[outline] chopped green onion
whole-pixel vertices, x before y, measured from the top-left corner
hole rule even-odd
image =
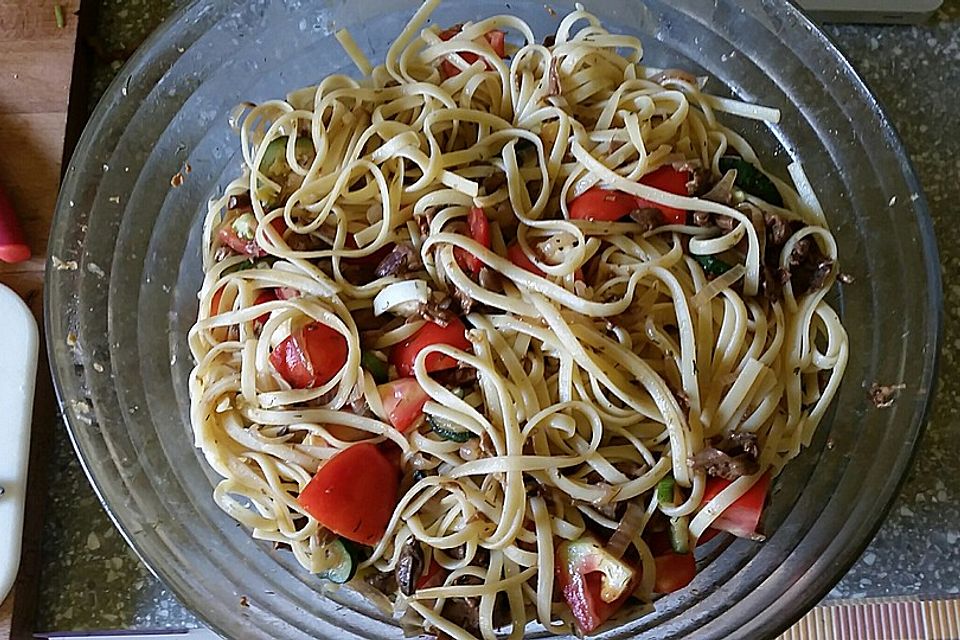
[[[249,259],[238,263],[224,270],[220,275],[226,275],[242,271],[256,268],[265,269],[271,268],[272,264],[269,260],[255,260]]]
[[[744,191],[765,201],[772,205],[779,207],[784,205],[783,197],[771,179],[758,168],[742,158],[735,156],[725,156],[720,159],[719,164],[720,172],[725,173],[732,169],[737,170],[737,177],[734,184]]]
[[[674,503],[674,495],[675,481],[672,475],[668,475],[659,482],[656,489],[657,502],[662,505],[668,505],[672,506]]]
[[[685,516],[670,518],[670,534],[671,544],[673,551],[679,554],[685,554],[689,552],[689,518]]]
[[[61,29],[65,28],[65,17],[63,8],[61,4],[58,3],[54,5],[54,9],[57,28]]]
[[[719,276],[727,272],[732,268],[729,264],[710,255],[701,256],[697,255],[693,255],[694,260],[698,262],[706,273],[713,276]]]
[[[369,351],[363,351],[361,357],[361,366],[371,374],[377,384],[383,384],[389,381],[388,368],[388,364]]]

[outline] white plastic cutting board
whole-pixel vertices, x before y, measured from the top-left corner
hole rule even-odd
[[[0,603],[12,589],[20,558],[31,422],[38,346],[37,326],[29,309],[16,294],[5,286],[0,285],[0,486],[4,491],[0,498]]]

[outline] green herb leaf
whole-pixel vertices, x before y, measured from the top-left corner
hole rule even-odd
[[[363,351],[361,357],[361,366],[371,374],[377,384],[383,384],[387,382],[389,378],[388,373],[388,367],[387,363],[379,358],[369,351]]]
[[[702,256],[698,255],[693,255],[694,260],[698,262],[706,273],[713,276],[719,276],[729,271],[732,267],[724,261],[718,259],[711,255]]]
[[[782,196],[772,181],[758,168],[742,158],[735,156],[723,156],[719,162],[719,168],[723,174],[732,169],[738,171],[735,185],[744,191],[765,201],[774,206],[782,207],[784,203]]]

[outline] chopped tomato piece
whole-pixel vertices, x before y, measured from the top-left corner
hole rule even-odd
[[[505,32],[501,30],[492,30],[485,33],[485,38],[494,50],[498,57],[503,58],[505,55]]]
[[[693,553],[679,554],[669,551],[655,557],[656,574],[654,587],[654,591],[658,593],[672,593],[688,585],[696,575],[696,565]]]
[[[720,516],[711,523],[711,527],[715,529],[728,532],[739,537],[752,538],[757,534],[757,529],[762,513],[770,481],[770,474],[766,473],[742,496],[722,512]],[[732,482],[721,478],[711,478],[707,479],[702,505],[706,504],[714,498]]]
[[[493,49],[496,54],[502,59],[505,55],[505,32],[498,30],[492,30],[485,33],[484,37]],[[444,79],[458,75],[461,71],[457,66],[447,60],[441,61],[441,73]],[[462,31],[462,25],[457,25],[444,31],[439,34],[440,39],[447,42]],[[479,56],[471,52],[459,52],[459,54],[468,64],[472,64],[478,60]],[[488,71],[492,69],[489,63],[485,63]]]
[[[388,461],[400,472],[401,464],[402,464],[403,452],[395,442],[387,440],[377,445],[378,448]]]
[[[247,239],[241,238],[232,225],[226,225],[219,230],[218,235],[220,241],[234,252],[253,257],[264,257],[268,253],[258,244],[254,238]]]
[[[469,234],[472,239],[486,248],[490,248],[491,242],[489,221],[483,209],[478,207],[472,207],[468,216],[468,224]],[[457,262],[464,271],[475,275],[479,274],[484,265],[480,259],[463,249],[456,247],[454,253]]]
[[[301,389],[317,387],[327,383],[343,368],[347,358],[347,342],[343,335],[331,328],[318,322],[314,322],[297,330],[281,342],[270,354],[270,360],[275,369],[292,387]]]
[[[686,196],[688,195],[687,183],[690,179],[689,172],[681,171],[668,164],[640,178],[640,183],[672,194]],[[651,207],[659,209],[663,214],[667,224],[682,224],[686,223],[687,211],[662,205],[640,198],[636,198],[636,207],[641,208]]]
[[[454,317],[445,328],[432,322],[425,323],[423,327],[407,339],[393,346],[390,355],[390,363],[394,365],[401,376],[413,376],[415,360],[420,351],[429,346],[438,344],[449,345],[455,348],[466,351],[470,349],[470,343],[465,336],[466,328],[459,318]],[[456,367],[457,361],[446,355],[434,352],[426,357],[425,367],[428,372],[439,371]]]
[[[522,249],[517,243],[512,243],[507,250],[507,257],[514,265],[541,277],[546,277],[545,273],[531,261],[528,258]],[[583,270],[578,268],[574,274],[575,280],[580,281],[584,280]]]
[[[221,242],[236,253],[253,257],[266,257],[267,251],[256,242],[255,234],[258,224],[254,215],[248,212],[241,215],[222,226],[218,232],[218,237]],[[273,220],[271,224],[278,233],[282,235],[288,228],[283,218],[281,217]]]
[[[343,450],[321,466],[317,473],[307,485],[298,498],[300,505],[325,528],[351,541],[372,546],[376,545],[383,536],[398,501],[399,478],[397,469],[376,446],[369,443],[360,443]]]
[[[343,262],[350,265],[375,269],[393,250],[396,244],[392,243],[388,243],[379,249],[366,256],[358,258],[345,258]],[[355,249],[359,248],[353,234],[348,234],[345,240],[345,247],[349,249]]]
[[[429,397],[414,377],[404,377],[379,386],[378,389],[382,404],[390,422],[398,431],[405,432],[417,423],[423,415],[423,408]]]
[[[225,287],[221,287],[214,293],[211,299],[210,312],[210,316],[217,316],[220,312],[220,306]]]
[[[666,224],[685,224],[687,211],[666,206],[616,190],[593,187],[569,202],[570,219],[598,221],[618,221],[635,210],[645,208],[656,208],[663,212]],[[661,167],[653,172],[642,177],[639,183],[677,195],[688,196],[687,185],[689,178],[689,172],[679,171],[668,165]]]
[[[557,548],[556,567],[557,583],[572,613],[578,628],[584,634],[591,633],[605,622],[621,607],[632,592],[635,584],[636,572],[628,563],[609,554],[589,535],[577,540],[564,542]]]
[[[507,257],[513,264],[529,272],[539,276],[544,277],[546,274],[533,263],[527,256],[519,244],[513,242],[507,249]]]
[[[291,287],[276,287],[275,292],[277,299],[288,300],[297,298],[301,295],[299,291]]]
[[[260,292],[254,301],[254,305],[261,305],[279,298],[275,289],[267,289]],[[257,317],[254,322],[257,327],[260,328],[266,323],[270,315],[269,311]]]
[[[429,567],[421,576],[416,585],[417,590],[434,587],[443,583],[446,572],[444,568],[433,558]]]
[[[210,316],[214,316],[220,314],[220,306],[225,287],[221,287],[212,296],[210,308]],[[254,301],[254,305],[259,305],[274,300],[278,298],[274,289],[261,291],[261,292]],[[269,313],[265,313],[255,319],[255,323],[261,326],[269,319]]]
[[[638,208],[636,200],[632,195],[616,190],[593,187],[582,194],[573,199],[569,204],[569,215],[571,220],[605,221],[616,221],[626,216]]]

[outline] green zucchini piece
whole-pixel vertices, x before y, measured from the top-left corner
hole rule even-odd
[[[426,414],[426,423],[432,428],[430,429],[444,440],[460,443],[464,443],[477,436],[469,430],[460,429],[448,421],[429,414]]]
[[[717,276],[724,274],[732,268],[729,264],[711,255],[703,255],[705,256],[694,255],[693,257],[695,261],[699,263],[705,272],[710,275]]]
[[[383,384],[389,381],[388,368],[387,363],[379,358],[369,351],[363,351],[361,357],[361,366],[371,374],[377,384]]]
[[[674,502],[674,493],[675,481],[672,475],[667,475],[657,483],[656,492],[657,500],[658,504],[673,506]]]
[[[261,173],[274,182],[282,183],[291,170],[286,160],[286,148],[288,137],[283,136],[273,140],[268,144],[259,168]],[[312,141],[304,137],[299,137],[295,144],[295,153],[298,161],[302,164],[311,159],[315,152]],[[278,195],[275,187],[260,183],[258,187],[258,198],[272,203]]]
[[[252,258],[238,263],[224,270],[221,275],[226,275],[242,271],[256,268],[263,269],[268,269],[272,267],[272,261],[265,259],[253,260]]]
[[[770,178],[758,168],[742,158],[735,156],[723,156],[718,163],[722,174],[734,168],[737,172],[735,185],[744,191],[765,201],[774,206],[780,207],[784,205],[783,197]]]
[[[684,554],[689,553],[689,519],[686,515],[678,517],[670,518],[670,538],[673,551],[679,554]]]
[[[323,551],[325,563],[327,567],[318,574],[320,578],[329,580],[337,584],[343,584],[350,581],[355,575],[360,561],[360,550],[355,544],[343,538],[339,538],[325,546]]]
[[[250,241],[254,239],[258,224],[257,220],[253,213],[244,213],[236,218],[232,224],[232,228],[239,238]]]

